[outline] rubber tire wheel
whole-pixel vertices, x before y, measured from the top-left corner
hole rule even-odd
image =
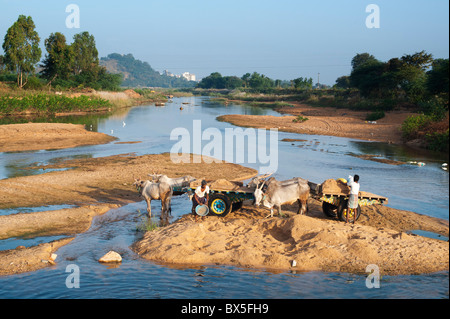
[[[348,200],[342,200],[339,206],[338,211],[338,217],[340,221],[346,222],[346,211],[347,213]],[[358,204],[358,206],[356,210],[356,221],[358,220],[361,214],[361,208]],[[350,215],[349,218],[349,222],[353,222],[353,219]]]
[[[323,202],[322,207],[323,213],[327,216],[332,218],[336,218],[337,216],[338,211],[338,207],[332,204],[325,202]]]
[[[208,205],[210,210],[210,214],[221,217],[225,217],[228,213],[230,213],[232,209],[232,204],[230,200],[226,195],[219,193],[215,194],[213,194],[209,196],[209,200]]]

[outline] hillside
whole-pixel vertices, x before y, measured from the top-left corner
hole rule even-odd
[[[132,54],[120,55],[122,54],[114,53],[100,59],[100,65],[106,67],[107,71],[114,74],[120,73],[123,74],[123,81],[121,85],[125,87],[159,87],[170,88],[193,87],[197,83],[182,78],[178,78],[162,75],[156,71],[146,62],[135,59]]]

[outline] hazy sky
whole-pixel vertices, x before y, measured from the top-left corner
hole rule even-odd
[[[132,0],[128,1],[78,0],[0,0],[0,38],[2,43],[7,30],[21,14],[33,17],[42,45],[51,32],[63,32],[70,44],[74,34],[87,31],[95,36],[100,58],[115,52],[123,54],[132,53],[135,58],[148,62],[156,71],[168,70],[177,74],[188,71],[200,78],[217,71],[225,75],[241,76],[247,72],[260,72],[274,79],[290,80],[299,77],[313,77],[315,83],[320,72],[320,83],[333,85],[337,77],[351,73],[350,61],[356,53],[369,52],[382,61],[425,50],[436,58],[449,58],[449,2],[445,0],[371,0],[321,1],[277,0]],[[380,28],[366,28],[366,7],[370,4],[377,4],[380,10]],[[68,4],[76,4],[80,10],[80,28],[66,28],[66,18],[71,14],[66,12]]]

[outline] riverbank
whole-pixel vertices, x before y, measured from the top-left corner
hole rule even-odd
[[[397,111],[386,112],[385,117],[372,123],[365,120],[368,112],[362,111],[355,111],[347,109],[340,109],[329,107],[315,107],[304,104],[294,102],[289,106],[283,106],[275,109],[286,116],[274,116],[252,115],[230,115],[218,116],[218,120],[230,123],[238,126],[269,129],[276,128],[281,131],[302,134],[323,135],[343,137],[371,141],[399,144],[403,143],[402,135],[400,129],[402,124],[406,118],[413,114],[409,112]],[[300,117],[307,120],[301,122],[293,121]]]
[[[25,124],[20,124],[0,125],[0,152],[9,152],[34,151],[48,149],[56,149],[71,148],[80,146],[101,144],[108,143],[115,140],[117,138],[101,133],[88,131],[81,125],[54,123],[29,123]]]
[[[149,90],[140,90],[141,94],[134,90],[128,89],[121,92],[102,91],[98,91],[91,89],[86,89],[78,91],[65,91],[57,92],[35,91],[13,90],[9,89],[4,92],[0,92],[0,118],[11,117],[25,117],[30,118],[38,116],[51,115],[58,116],[77,115],[93,113],[110,113],[111,110],[139,105],[146,103],[162,103],[168,101],[168,97],[164,92]]]

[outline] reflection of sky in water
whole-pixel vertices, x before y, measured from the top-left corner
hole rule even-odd
[[[355,174],[360,175],[363,190],[389,197],[389,206],[447,219],[448,215],[449,187],[448,172],[441,170],[441,164],[449,158],[438,158],[443,154],[436,155],[400,146],[381,143],[352,140],[344,138],[312,135],[303,135],[278,132],[278,169],[274,176],[280,180],[298,176],[320,183],[329,178],[337,178]],[[0,178],[39,173],[43,170],[33,172],[21,170],[30,164],[39,165],[50,163],[56,160],[87,157],[100,157],[118,154],[133,153],[138,155],[169,152],[178,140],[170,140],[171,131],[176,128],[185,128],[190,132],[192,148],[193,120],[201,120],[201,127],[203,131],[211,127],[219,129],[223,134],[226,128],[235,128],[232,124],[216,121],[217,116],[225,114],[250,114],[282,116],[271,109],[232,104],[227,106],[221,104],[209,102],[207,98],[186,97],[177,99],[163,107],[143,106],[122,110],[108,118],[101,118],[92,126],[100,132],[112,135],[118,138],[117,142],[141,141],[135,144],[118,144],[114,142],[102,145],[88,146],[62,150],[14,153],[0,153]],[[377,155],[381,158],[403,161],[424,161],[427,165],[423,167],[408,164],[396,166],[353,157],[349,154],[364,154]],[[242,164],[259,170],[269,165],[258,162],[257,156],[257,163],[248,163],[248,149],[253,149],[245,142],[245,160]],[[226,150],[234,145],[228,145],[222,140],[222,159]],[[280,142],[285,138],[300,139],[305,141]],[[204,140],[201,144],[202,149],[210,142]],[[92,117],[89,117],[86,123],[92,123]],[[269,155],[269,138],[266,149]]]

